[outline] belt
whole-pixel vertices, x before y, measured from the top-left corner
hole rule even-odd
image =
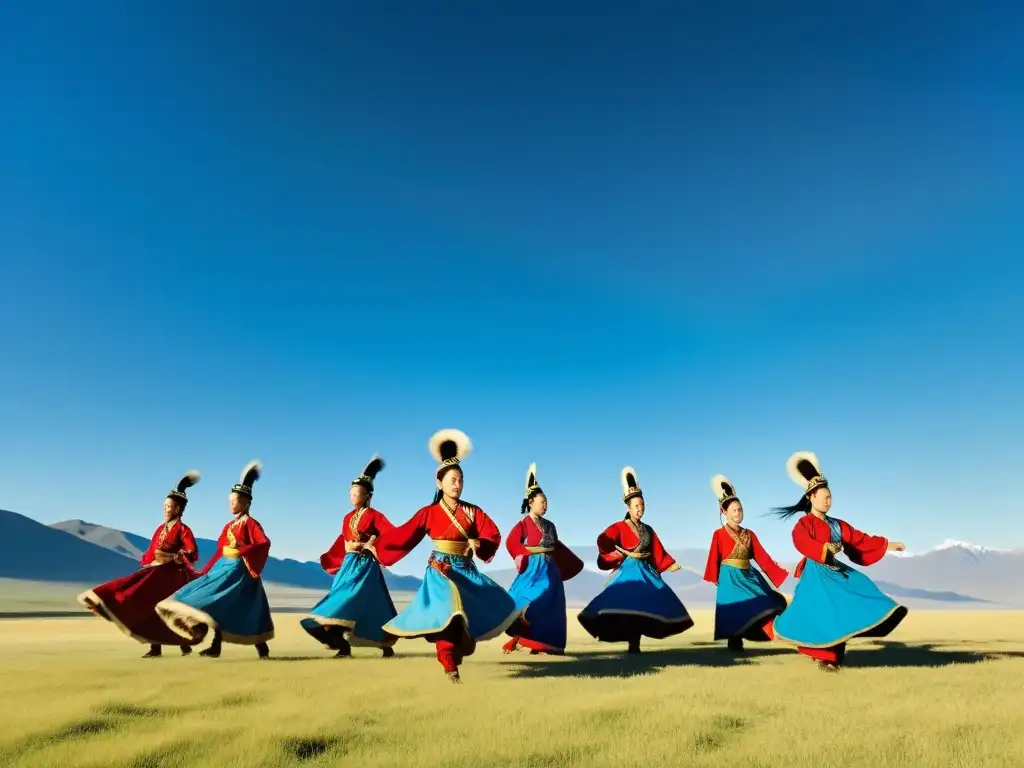
[[[746,570],[750,568],[750,559],[738,559],[728,558],[722,560],[722,565],[727,565],[741,569]]]

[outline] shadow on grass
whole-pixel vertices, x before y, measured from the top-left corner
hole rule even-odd
[[[911,645],[897,641],[877,641],[871,642],[875,649],[851,646],[846,654],[846,666],[850,668],[930,668],[947,666],[955,664],[973,664],[989,661],[1010,658],[1017,659],[1024,658],[1024,651],[974,651],[947,649],[940,643],[926,643]]]
[[[735,654],[719,644],[714,647],[694,647],[644,651],[638,655],[630,655],[620,651],[586,651],[568,652],[558,661],[535,657],[526,657],[521,664],[515,662],[505,663],[512,667],[510,677],[531,679],[550,677],[630,677],[653,673],[669,667],[692,666],[715,668],[739,667],[755,663],[757,659],[794,653],[787,649],[775,647],[752,647],[742,654]]]

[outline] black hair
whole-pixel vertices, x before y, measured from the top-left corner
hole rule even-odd
[[[525,514],[529,511],[530,503],[535,496],[544,494],[543,490],[539,487],[534,487],[531,491],[524,499],[521,505],[521,514]]]
[[[806,513],[810,512],[812,508],[809,494],[804,494],[796,504],[790,506],[778,507],[772,509],[771,514],[781,519],[787,519],[799,513]]]

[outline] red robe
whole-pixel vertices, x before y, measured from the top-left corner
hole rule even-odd
[[[832,562],[834,556],[827,547],[831,540],[831,529],[827,522],[808,512],[795,525],[792,534],[794,545],[803,557],[794,571],[794,576],[800,578],[808,558],[820,563]],[[869,535],[855,529],[844,521],[839,519],[843,552],[855,565],[868,566],[881,560],[888,548],[888,538]],[[801,653],[817,660],[832,663],[843,663],[846,643],[841,643],[834,647],[821,649],[798,646],[797,650]]]
[[[477,538],[480,546],[474,556],[490,563],[502,542],[499,529],[487,514],[477,506],[461,501],[454,512],[454,521],[440,502],[422,508],[405,524],[381,532],[374,545],[378,562],[385,566],[394,565],[413,550],[427,534],[433,540],[461,542]],[[424,638],[434,644],[438,660],[447,672],[456,672],[464,657],[474,653],[476,643],[459,623],[452,623],[442,632]]]
[[[501,542],[500,531],[488,515],[480,508],[461,501],[455,512],[457,524],[452,521],[440,502],[422,508],[405,524],[380,533],[374,545],[378,560],[384,566],[394,565],[413,550],[426,535],[434,540],[465,541],[476,538],[480,543],[476,557],[488,564],[497,552]]]
[[[639,537],[635,528],[629,520],[620,520],[607,528],[597,539],[598,554],[597,565],[600,570],[616,570],[628,556],[620,552],[616,547],[632,552],[639,544]],[[651,536],[651,550],[648,559],[658,573],[680,568],[672,556],[667,553],[653,528],[648,526]]]
[[[800,578],[807,558],[820,563],[824,563],[834,556],[828,551],[828,545],[831,540],[831,531],[828,523],[812,514],[805,514],[794,527],[792,536],[795,547],[803,557],[794,572],[795,577]],[[884,537],[869,535],[855,529],[843,520],[837,520],[840,524],[843,553],[854,565],[869,566],[881,560],[886,553],[889,541]]]
[[[132,574],[108,582],[78,596],[78,601],[95,614],[110,621],[124,633],[142,643],[161,645],[191,644],[169,629],[155,612],[155,604],[165,599],[197,576],[193,564],[198,558],[198,549],[192,530],[178,518],[168,523],[161,523],[152,536],[150,544],[140,561],[142,568]],[[182,562],[175,562],[176,555]]]
[[[517,572],[521,573],[525,571],[528,559],[531,553],[527,547],[540,547],[543,536],[543,532],[531,515],[526,514],[509,532],[506,538],[506,548],[514,560]],[[551,555],[563,581],[568,581],[583,571],[584,563],[572,551],[556,538]]]
[[[217,550],[199,575],[205,575],[223,555],[226,546],[237,550],[251,576],[259,579],[268,559],[271,544],[259,522],[247,514],[243,514],[226,524],[218,539]]]
[[[370,544],[366,549],[372,553],[374,552],[373,542],[385,531],[391,531],[394,527],[382,513],[370,507],[359,510],[353,509],[343,518],[342,531],[329,550],[320,557],[320,563],[323,569],[332,576],[337,574],[347,553],[345,547],[346,543],[357,543]]]
[[[724,525],[713,534],[704,575],[704,580],[717,585],[722,561],[731,558],[736,547],[736,542]],[[749,529],[740,529],[750,534],[750,556],[766,576],[776,587],[780,587],[790,573],[776,563],[768,554],[760,543],[755,533]]]

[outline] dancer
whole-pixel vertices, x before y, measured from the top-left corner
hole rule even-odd
[[[641,636],[661,639],[684,632],[693,626],[693,621],[682,602],[662,578],[661,573],[679,570],[680,566],[665,550],[655,531],[641,520],[645,513],[645,501],[633,467],[625,467],[621,474],[623,501],[628,506],[624,520],[612,524],[597,539],[599,569],[615,571],[602,591],[578,615],[579,622],[595,639],[605,642],[628,642],[628,654],[639,654]]]
[[[743,506],[731,482],[723,475],[715,475],[710,482],[718,502],[720,515],[724,516],[725,522],[712,536],[704,580],[717,585],[714,640],[727,639],[729,649],[740,653],[744,649],[743,640],[766,641],[774,638],[772,625],[776,616],[782,613],[788,605],[785,597],[772,589],[758,570],[750,566],[752,559],[777,588],[782,585],[789,573],[774,561],[763,548],[754,532],[740,525],[744,518]]]
[[[375,477],[384,466],[383,459],[375,455],[350,486],[350,499],[354,509],[343,518],[342,531],[328,552],[321,556],[320,563],[324,570],[335,577],[330,590],[300,623],[311,636],[329,648],[337,651],[336,657],[351,657],[351,645],[381,648],[384,658],[392,657],[396,637],[383,631],[382,626],[395,617],[396,613],[383,573],[374,553],[374,541],[383,531],[393,529],[392,525],[382,513],[369,506],[373,494]]]
[[[520,635],[512,634],[512,639],[502,647],[505,653],[510,653],[522,646],[529,649],[532,655],[543,653],[558,655],[564,654],[567,632],[566,601],[563,583],[578,575],[583,570],[583,562],[559,540],[555,525],[546,518],[548,503],[546,495],[537,483],[536,464],[531,464],[526,477],[526,487],[520,513],[526,516],[511,530],[506,539],[506,547],[514,560],[518,574],[509,589],[509,594],[525,612]]]
[[[881,592],[867,576],[835,559],[842,552],[855,564],[865,566],[878,562],[889,551],[904,551],[904,544],[860,532],[844,521],[828,516],[832,501],[829,485],[822,473],[816,455],[809,452],[796,452],[787,461],[788,475],[804,492],[797,504],[775,509],[776,515],[784,520],[802,512],[792,532],[794,545],[803,557],[793,574],[799,579],[790,606],[775,620],[774,629],[778,640],[796,645],[799,652],[815,659],[822,670],[834,672],[840,669],[844,660],[846,642],[853,637],[883,637],[891,633],[907,614],[908,610]]]
[[[401,638],[421,637],[434,644],[438,660],[453,684],[461,682],[459,668],[464,657],[472,655],[478,641],[497,637],[519,620],[523,612],[507,592],[491,579],[477,570],[474,559],[491,562],[501,542],[500,532],[489,516],[480,508],[461,500],[464,478],[461,462],[473,450],[469,438],[459,430],[442,430],[434,434],[428,443],[432,456],[441,463],[436,472],[437,491],[432,504],[421,509],[404,525],[381,533],[375,544],[378,560],[383,566],[391,566],[403,558],[428,534],[432,540],[433,547],[422,583],[411,603],[384,627],[384,631]]]
[[[200,656],[216,658],[220,656],[222,642],[255,646],[261,660],[269,657],[268,641],[274,637],[274,626],[265,590],[260,575],[267,562],[271,544],[258,521],[250,516],[254,482],[260,477],[261,465],[255,459],[244,468],[239,483],[234,485],[229,496],[229,509],[235,519],[226,524],[218,540],[217,550],[198,578],[180,589],[170,597],[157,604],[156,609],[163,621],[178,634],[193,642],[200,642],[211,628],[215,635],[208,649],[200,652]]]
[[[192,469],[180,479],[175,488],[168,493],[163,506],[163,521],[153,534],[149,547],[140,559],[141,568],[132,574],[111,581],[78,595],[77,600],[97,616],[109,621],[128,636],[150,647],[142,658],[157,658],[162,656],[162,645],[178,645],[182,657],[191,654],[193,641],[185,641],[165,625],[154,612],[155,605],[197,576],[192,564],[198,559],[198,549],[192,530],[181,520],[188,501],[186,490],[200,481],[200,474]]]

